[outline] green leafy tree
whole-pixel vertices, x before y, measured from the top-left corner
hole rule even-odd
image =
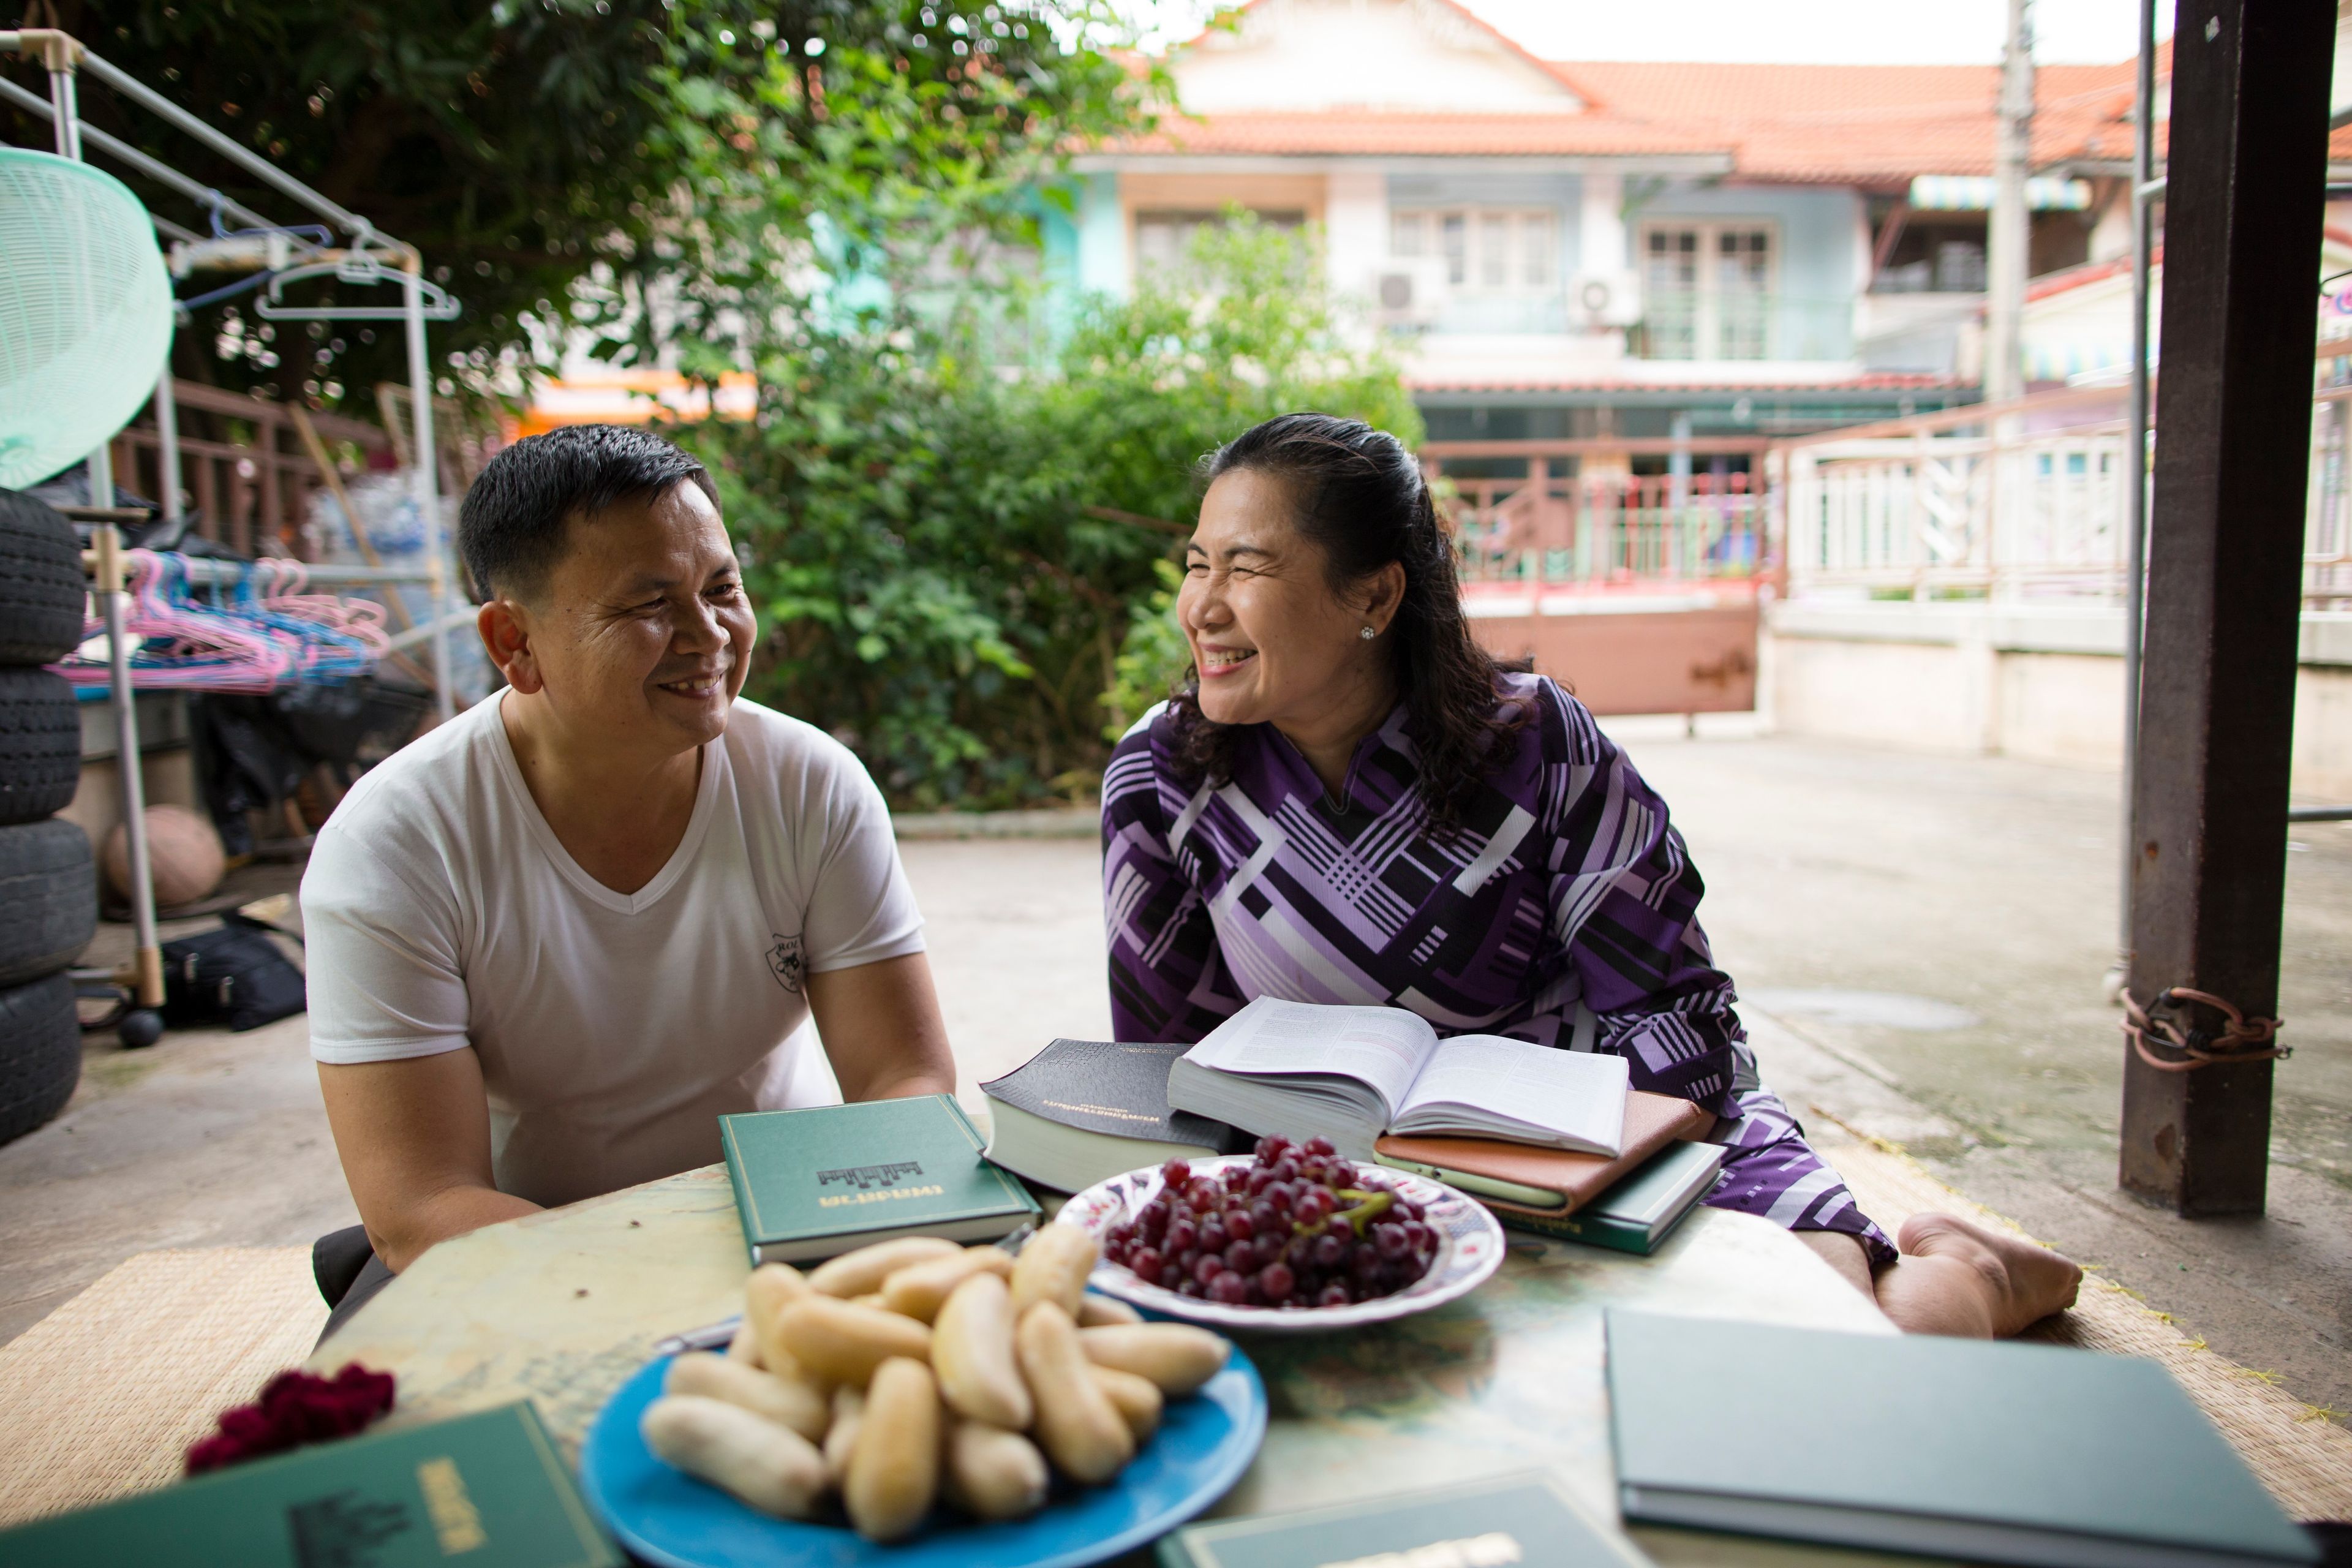
[[[831,730],[856,748],[896,801],[914,806],[1002,806],[1093,790],[1115,726],[1165,692],[1184,664],[1166,570],[1194,510],[1193,464],[1256,420],[1298,406],[1357,415],[1417,442],[1421,426],[1383,345],[1331,308],[1312,242],[1241,219],[1199,236],[1183,268],[1145,282],[1131,300],[1088,301],[1046,370],[1010,379],[995,368],[969,312],[942,319],[905,308],[772,343],[761,363],[761,413],[756,424],[706,423],[686,433],[719,470],[730,521],[744,542],[766,632],[752,694]]]
[[[1135,122],[1139,79],[1097,49],[1061,42],[1100,33],[1095,0],[381,0],[327,6],[310,0],[57,0],[38,9],[121,67],[425,254],[432,276],[461,296],[465,313],[433,332],[459,383],[530,363],[581,324],[648,348],[663,328],[698,343],[714,331],[702,305],[726,297],[729,266],[806,246],[824,214],[850,266],[900,223],[1002,228],[1018,218],[1012,198],[1061,147]],[[242,297],[205,309],[178,340],[180,374],[330,405],[408,374],[399,332],[343,324],[266,323]],[[81,96],[88,119],[263,213],[297,217],[283,196],[90,82]],[[18,143],[46,145],[47,126],[3,108]],[[128,176],[163,211],[186,220],[186,203]],[[36,65],[9,60],[11,79],[46,94]],[[231,280],[217,275],[191,281],[184,294]]]

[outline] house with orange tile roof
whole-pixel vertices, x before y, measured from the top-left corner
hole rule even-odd
[[[1407,338],[1409,381],[1435,438],[1687,437],[1703,453],[1708,439],[1796,433],[1977,399],[2000,72],[1995,66],[1640,64],[1539,58],[1453,0],[1254,0],[1170,57],[1179,106],[1151,132],[1081,156],[1076,212],[1048,221],[1047,266],[1077,289],[1121,292],[1181,252],[1186,235],[1238,205],[1274,223],[1319,228],[1331,286]],[[2031,274],[2051,276],[2126,255],[2133,67],[2128,63],[2040,68],[2032,134]]]

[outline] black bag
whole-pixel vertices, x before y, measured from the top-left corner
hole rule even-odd
[[[305,977],[258,928],[235,924],[163,944],[162,958],[165,982],[164,1019],[173,1028],[226,1026],[236,1032],[249,1030],[306,1010]]]

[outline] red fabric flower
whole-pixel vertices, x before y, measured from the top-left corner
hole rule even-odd
[[[279,1373],[266,1385],[257,1402],[226,1410],[218,1418],[219,1433],[193,1445],[186,1454],[186,1473],[193,1475],[310,1444],[355,1434],[393,1408],[395,1379],[389,1373],[372,1372],[352,1362],[330,1379],[296,1370]]]

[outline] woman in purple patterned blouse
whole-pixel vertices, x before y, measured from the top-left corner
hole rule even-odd
[[[2080,1271],[2060,1256],[1945,1215],[1915,1215],[1895,1245],[1867,1218],[1757,1073],[1726,975],[1715,968],[1696,913],[1703,885],[1663,804],[1576,700],[1549,679],[1501,671],[1469,636],[1452,560],[1418,466],[1395,438],[1354,421],[1299,413],[1262,424],[1213,455],[1178,609],[1195,659],[1187,687],[1124,737],[1106,773],[1102,811],[1111,1002],[1118,1039],[1193,1042],[1254,996],[1407,1007],[1444,1033],[1484,1031],[1625,1057],[1636,1088],[1689,1098],[1718,1115],[1714,1138],[1733,1151],[1708,1202],[1787,1226],[1910,1331],[2006,1335],[2071,1302]]]

